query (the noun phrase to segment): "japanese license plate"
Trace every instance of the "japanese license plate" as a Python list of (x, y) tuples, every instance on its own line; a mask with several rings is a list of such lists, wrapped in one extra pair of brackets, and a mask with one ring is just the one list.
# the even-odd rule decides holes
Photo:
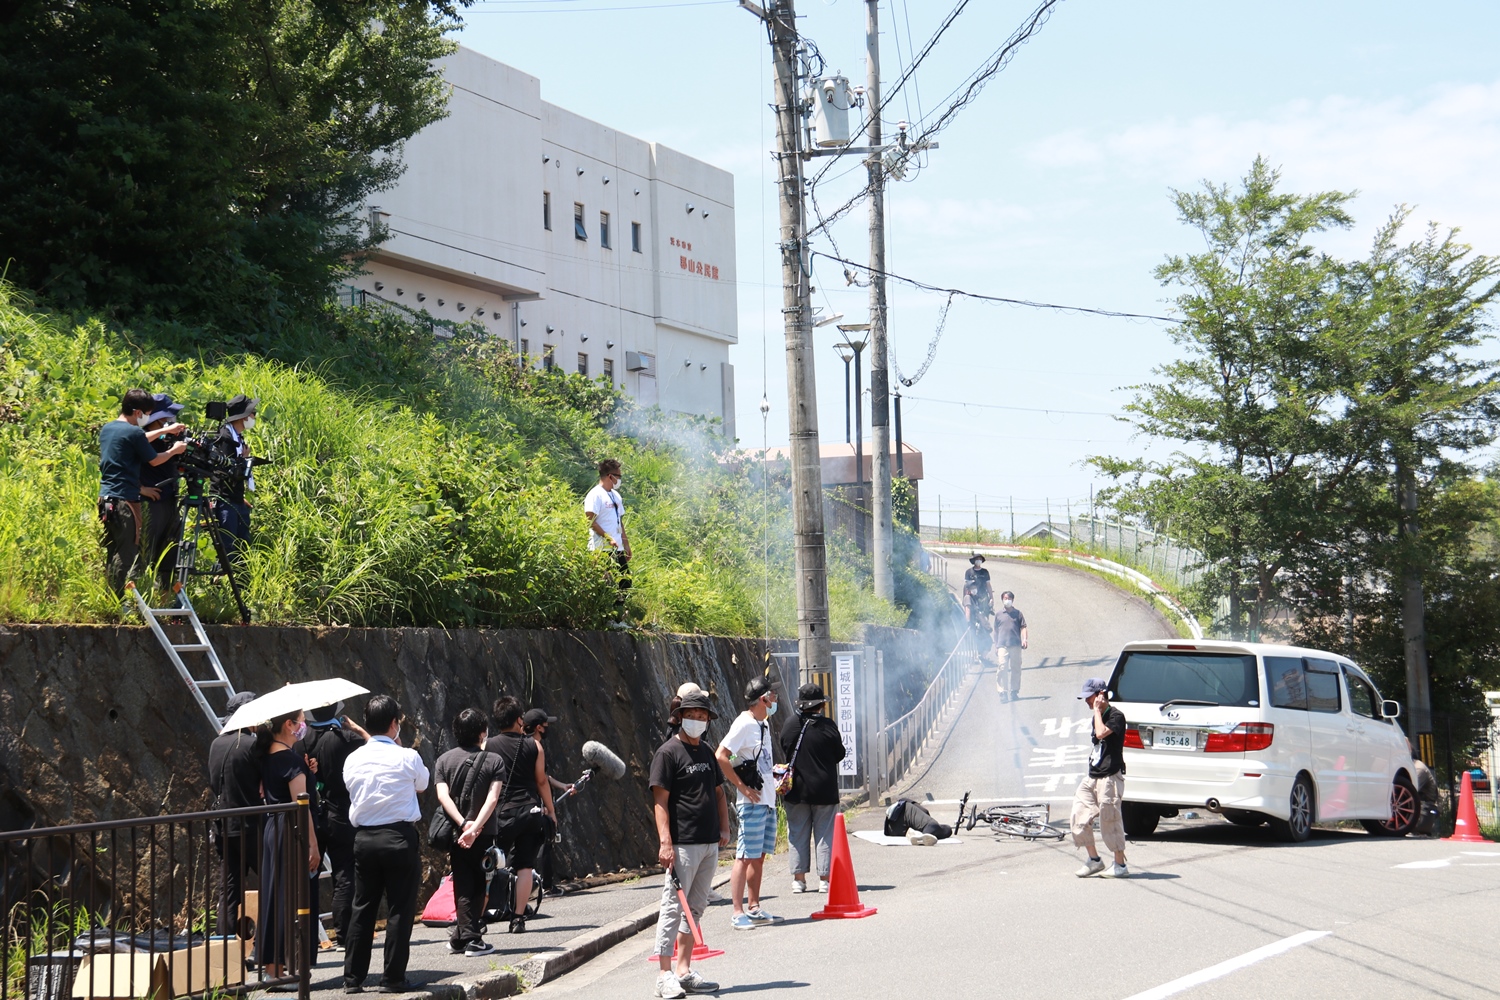
[(1172, 729), (1155, 729), (1153, 744), (1154, 748), (1185, 751), (1197, 751), (1197, 741), (1196, 732), (1192, 730)]

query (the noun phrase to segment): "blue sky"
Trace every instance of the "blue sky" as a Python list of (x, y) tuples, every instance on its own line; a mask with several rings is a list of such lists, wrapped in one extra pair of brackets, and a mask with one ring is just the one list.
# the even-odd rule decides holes
[[(1334, 253), (1357, 255), (1396, 203), (1415, 205), (1414, 221), (1459, 225), (1479, 252), (1500, 253), (1500, 60), (1500, 3), (1277, 2), (1230, 3), (1063, 0), (1046, 26), (941, 137), (925, 168), (890, 191), (890, 270), (933, 284), (1013, 297), (1157, 314), (1171, 296), (1151, 275), (1163, 257), (1201, 245), (1174, 217), (1169, 190), (1237, 179), (1259, 152), (1280, 168), (1288, 190), (1358, 189), (1356, 230), (1323, 241)], [(544, 99), (643, 138), (660, 141), (735, 172), (740, 343), (731, 352), (739, 388), (738, 434), (745, 446), (784, 443), (786, 402), (772, 183), (769, 57), (761, 25), (731, 0), (671, 6), (661, 0), (482, 0), (468, 10), (461, 43), (540, 77)], [(933, 523), (941, 496), (945, 523), (972, 519), (976, 502), (985, 524), (1006, 527), (1011, 497), (1020, 520), (1082, 504), (1101, 483), (1081, 463), (1088, 454), (1166, 454), (1110, 417), (1174, 350), (1165, 325), (960, 301), (953, 305), (933, 366), (907, 395), (904, 436), (925, 453), (924, 522)], [(1031, 12), (1034, 2), (974, 0), (916, 74), (917, 87), (887, 105), (889, 121), (930, 113)], [(801, 0), (798, 19), (833, 69), (862, 82), (864, 3), (853, 0)], [(891, 82), (952, 6), (949, 0), (894, 0), (882, 4), (883, 77)], [(891, 339), (896, 361), (908, 376), (920, 366), (944, 297), (892, 286)], [(825, 442), (843, 439), (843, 372), (825, 327), (817, 356), (820, 427)], [(815, 303), (862, 321), (869, 299), (824, 262), (817, 268)], [(834, 227), (838, 247), (854, 260), (867, 258), (863, 207)], [(861, 170), (818, 197), (826, 207), (842, 203)], [(758, 409), (763, 387), (772, 409), (765, 432)]]

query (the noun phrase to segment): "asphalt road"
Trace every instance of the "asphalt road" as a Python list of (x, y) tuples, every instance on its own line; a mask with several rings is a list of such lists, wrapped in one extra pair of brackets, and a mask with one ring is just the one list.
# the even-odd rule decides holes
[[(1495, 927), (1500, 901), (1500, 845), (1459, 845), (1423, 840), (1387, 841), (1351, 831), (1317, 830), (1308, 844), (1278, 845), (1265, 829), (1245, 829), (1211, 819), (1164, 821), (1156, 837), (1130, 844), (1131, 879), (1074, 878), (1080, 855), (1067, 844), (1013, 842), (976, 830), (935, 848), (882, 847), (851, 836), (851, 854), (863, 901), (880, 912), (862, 921), (811, 921), (824, 896), (790, 894), (785, 854), (767, 862), (766, 904), (785, 924), (732, 933), (726, 904), (711, 907), (702, 924), (709, 944), (728, 951), (699, 969), (722, 984), (718, 994), (842, 1000), (935, 995), (1153, 1000), (1169, 996), (1191, 998), (1500, 997)], [(939, 755), (912, 787), (941, 801), (971, 791), (975, 796), (1053, 800), (1053, 817), (1062, 816), (1081, 767), (1072, 748), (1087, 742), (1075, 693), (1082, 677), (1107, 674), (1121, 641), (1173, 632), (1149, 606), (1086, 574), (1054, 566), (1005, 564), (991, 566), (998, 589), (1014, 589), (1034, 638), (1018, 703), (1000, 704), (990, 675), (983, 677)], [(572, 974), (533, 992), (539, 998), (606, 1000), (652, 996), (655, 974), (648, 932), (623, 943)], [(851, 815), (850, 830), (879, 828), (878, 812)], [(951, 806), (935, 802), (933, 812), (946, 821)]]

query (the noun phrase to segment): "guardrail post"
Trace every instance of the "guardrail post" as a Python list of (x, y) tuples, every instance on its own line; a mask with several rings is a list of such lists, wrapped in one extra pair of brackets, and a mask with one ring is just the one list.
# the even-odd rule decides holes
[(296, 931), (295, 935), (296, 959), (299, 971), (298, 986), (298, 1000), (309, 1000), (310, 988), (311, 958), (313, 951), (312, 912), (310, 894), (312, 883), (305, 867), (309, 856), (309, 832), (311, 828), (310, 797), (306, 792), (297, 797), (298, 808), (295, 814), (297, 851), (287, 866), (295, 882)]

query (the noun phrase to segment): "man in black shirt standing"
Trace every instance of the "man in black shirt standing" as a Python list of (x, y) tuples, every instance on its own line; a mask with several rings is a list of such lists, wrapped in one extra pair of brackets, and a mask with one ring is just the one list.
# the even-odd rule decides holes
[(316, 829), (318, 842), (329, 858), (332, 887), (331, 909), (337, 944), (341, 949), (346, 945), (354, 891), (354, 831), (349, 820), (350, 796), (343, 777), (344, 764), (351, 753), (366, 742), (368, 734), (352, 721), (339, 718), (344, 706), (340, 704), (309, 710), (306, 714), (308, 732), (293, 748), (295, 753), (308, 759), (313, 764), (322, 818)]
[[(243, 881), (246, 871), (257, 871), (261, 845), (261, 831), (258, 816), (232, 817), (213, 827), (217, 852), (221, 860), (220, 895), (218, 909), (218, 934), (244, 937), (238, 925), (243, 896)], [(227, 809), (262, 805), (259, 759), (254, 754), (256, 736), (253, 728), (225, 733), (215, 738), (210, 745), (208, 761), (209, 785), (214, 795), (213, 809)], [(230, 698), (226, 706), (226, 718), (257, 697), (253, 692), (239, 692)]]
[(706, 693), (697, 688), (680, 697), (681, 729), (657, 748), (650, 771), (654, 823), (659, 837), (658, 859), (666, 871), (655, 945), (660, 967), (655, 996), (669, 999), (716, 991), (719, 985), (704, 979), (690, 967), (695, 940), (677, 892), (683, 890), (693, 921), (701, 920), (717, 865), (719, 850), (729, 844), (728, 806), (722, 785), (724, 779), (713, 750), (702, 740), (710, 720), (715, 718)]
[[(1084, 700), (1092, 711), (1092, 746), (1088, 774), (1081, 781), (1075, 796), (1070, 819), (1070, 828), (1075, 844), (1086, 851), (1087, 859), (1076, 875), (1086, 877), (1102, 873), (1106, 877), (1125, 878), (1129, 876), (1125, 853), (1126, 844), (1121, 807), (1125, 769), (1123, 750), (1127, 722), (1122, 712), (1107, 702), (1108, 681), (1099, 678), (1085, 680), (1079, 699)], [(1091, 826), (1097, 817), (1105, 847), (1114, 852), (1114, 865), (1107, 870), (1096, 849)]]
[(545, 753), (538, 742), (524, 732), (522, 707), (514, 697), (504, 696), (495, 701), (493, 722), (500, 731), (485, 743), (484, 749), (499, 756), (502, 762), (504, 786), (497, 815), (495, 842), (506, 854), (517, 876), (509, 933), (523, 933), (526, 929), (526, 906), (531, 894), (537, 864), (546, 839), (555, 828), (556, 818), (550, 785), (545, 770)]
[(1007, 590), (1001, 594), (1002, 605), (993, 617), (993, 635), (997, 656), (997, 688), (1002, 700), (1013, 701), (1019, 697), (1022, 665), (1022, 651), (1029, 646), (1029, 631), (1025, 617), (1014, 605), (1015, 594)]

